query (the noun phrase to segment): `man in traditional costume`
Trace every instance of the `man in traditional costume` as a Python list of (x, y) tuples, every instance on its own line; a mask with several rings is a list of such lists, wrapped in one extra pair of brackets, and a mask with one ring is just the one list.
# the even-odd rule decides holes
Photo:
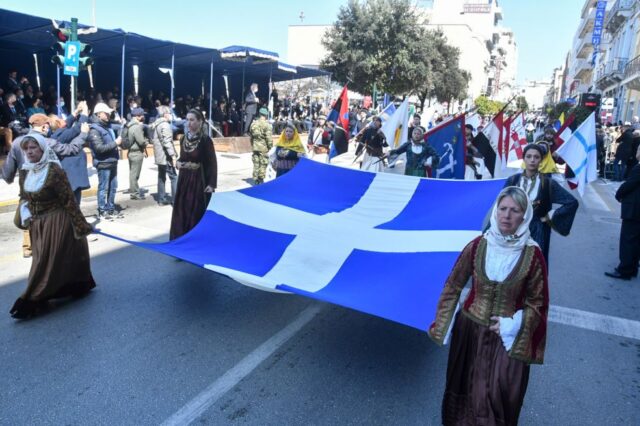
[(389, 147), (382, 129), (382, 121), (380, 117), (376, 117), (371, 126), (367, 127), (358, 140), (361, 143), (364, 150), (363, 159), (361, 163), (361, 170), (377, 172), (382, 172), (384, 169), (384, 148)]

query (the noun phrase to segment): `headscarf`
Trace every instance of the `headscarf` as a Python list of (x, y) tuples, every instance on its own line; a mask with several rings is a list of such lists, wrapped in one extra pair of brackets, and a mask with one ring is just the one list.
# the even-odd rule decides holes
[(276, 145), (277, 146), (285, 149), (294, 151), (300, 153), (305, 153), (306, 151), (301, 141), (299, 134), (297, 130), (294, 126), (286, 126), (294, 129), (294, 134), (292, 139), (288, 140), (286, 137), (285, 131), (282, 132)]
[[(501, 191), (494, 204), (490, 220), (490, 227), (483, 236), (487, 241), (490, 247), (493, 246), (498, 247), (512, 251), (521, 251), (527, 245), (538, 245), (531, 237), (529, 226), (533, 216), (533, 210), (531, 201), (524, 191), (518, 187), (507, 187)], [(504, 193), (509, 189), (514, 188), (522, 193), (527, 201), (527, 206), (523, 220), (514, 234), (510, 235), (503, 235), (500, 230), (498, 224), (498, 200), (501, 200)]]
[[(37, 192), (41, 189), (45, 182), (47, 177), (50, 164), (53, 163), (60, 165), (60, 163), (55, 153), (51, 149), (43, 136), (36, 133), (28, 133), (20, 143), (24, 160), (21, 170), (27, 170), (28, 172), (24, 182), (24, 190), (27, 192)], [(30, 139), (35, 140), (43, 152), (41, 159), (36, 163), (30, 162), (27, 157), (26, 150), (21, 147)]]

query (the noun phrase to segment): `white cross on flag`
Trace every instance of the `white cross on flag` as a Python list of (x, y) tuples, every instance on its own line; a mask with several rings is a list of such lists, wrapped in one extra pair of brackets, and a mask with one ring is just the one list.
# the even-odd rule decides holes
[(576, 130), (566, 142), (555, 151), (574, 172), (575, 176), (572, 180), (575, 183), (580, 194), (582, 196), (587, 184), (597, 179), (597, 161), (596, 140), (595, 117), (594, 111)]
[(133, 243), (139, 246), (179, 258), (210, 270), (226, 275), (243, 284), (265, 290), (290, 292), (344, 306), (421, 329), (426, 331), (434, 316), (439, 295), (457, 257), (466, 244), (481, 233), (485, 216), (503, 185), (503, 180), (469, 181), (425, 179), (384, 173), (374, 173), (343, 168), (302, 159), (293, 170), (269, 183), (237, 191), (215, 193), (203, 218), (193, 230), (180, 238), (164, 244)]

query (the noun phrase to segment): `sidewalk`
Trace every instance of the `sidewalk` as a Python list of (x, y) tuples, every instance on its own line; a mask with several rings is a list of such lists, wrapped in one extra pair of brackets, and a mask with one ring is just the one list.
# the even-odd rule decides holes
[[(235, 185), (226, 182), (222, 190), (229, 190), (249, 186), (249, 182), (243, 180), (251, 177), (252, 163), (250, 153), (241, 154), (217, 153), (218, 175), (233, 175)], [(4, 180), (0, 180), (0, 212), (12, 210), (17, 206), (19, 189), (17, 176), (11, 185), (7, 184)], [(149, 190), (148, 196), (157, 192), (157, 167), (152, 156), (144, 159), (139, 182), (140, 187)], [(118, 195), (129, 189), (129, 161), (121, 159), (118, 163)], [(92, 197), (97, 195), (98, 179), (97, 172), (92, 166), (88, 169), (91, 188), (83, 191), (83, 198)], [(167, 179), (167, 191), (169, 186)]]
[[(251, 153), (234, 154), (223, 152), (217, 152), (218, 174), (218, 191), (229, 191), (244, 188), (251, 185), (252, 167)], [(0, 179), (0, 212), (14, 211), (18, 203), (19, 186), (17, 177), (11, 185)], [(139, 182), (139, 186), (148, 190), (147, 197), (157, 192), (157, 168), (152, 155), (144, 159)], [(127, 159), (121, 159), (118, 163), (118, 187), (117, 196), (122, 196), (129, 187), (129, 164)], [(355, 153), (355, 144), (350, 144), (348, 152), (333, 159), (331, 164), (342, 167), (359, 169), (359, 163), (354, 163)], [(92, 166), (88, 169), (91, 188), (83, 191), (83, 198), (95, 197), (97, 193), (98, 181), (97, 172)], [(403, 173), (405, 167), (401, 166), (394, 169), (389, 169), (388, 172), (395, 173)], [(169, 190), (169, 184), (167, 179), (167, 190)]]

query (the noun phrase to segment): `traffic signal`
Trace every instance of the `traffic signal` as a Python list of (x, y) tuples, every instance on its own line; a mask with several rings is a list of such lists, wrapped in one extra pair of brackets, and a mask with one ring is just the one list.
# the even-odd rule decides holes
[(87, 67), (92, 65), (94, 62), (93, 58), (92, 58), (88, 55), (90, 55), (92, 51), (92, 47), (90, 44), (80, 43), (80, 56), (79, 60), (80, 66), (82, 69), (86, 69)]
[(58, 41), (63, 42), (65, 42), (69, 40), (70, 34), (70, 30), (65, 28), (55, 28), (52, 30), (52, 34)]
[(52, 46), (52, 50), (54, 54), (54, 55), (51, 60), (55, 64), (61, 67), (63, 66), (64, 62), (64, 60), (65, 42), (60, 41), (56, 41)]

